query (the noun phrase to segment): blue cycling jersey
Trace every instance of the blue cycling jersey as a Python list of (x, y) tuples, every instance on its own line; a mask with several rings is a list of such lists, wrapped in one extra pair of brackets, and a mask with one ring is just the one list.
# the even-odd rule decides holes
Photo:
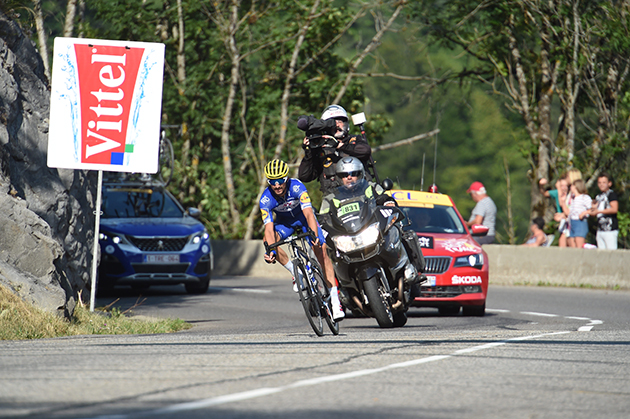
[(303, 216), (303, 209), (312, 207), (310, 198), (307, 190), (304, 184), (296, 178), (289, 178), (287, 186), (288, 190), (284, 197), (279, 197), (273, 194), (269, 186), (262, 194), (259, 204), (264, 225), (275, 220), (273, 216), (275, 214), (276, 222), (280, 221), (284, 222), (301, 219)]
[[(287, 186), (288, 190), (284, 197), (279, 197), (272, 193), (269, 187), (263, 192), (259, 204), (264, 225), (274, 222), (274, 229), (282, 240), (292, 235), (296, 230), (306, 232), (308, 228), (308, 224), (303, 212), (304, 208), (312, 208), (312, 204), (305, 185), (297, 179), (292, 178), (287, 180), (288, 184)], [(322, 244), (325, 240), (322, 229), (316, 219), (317, 230), (315, 233)]]

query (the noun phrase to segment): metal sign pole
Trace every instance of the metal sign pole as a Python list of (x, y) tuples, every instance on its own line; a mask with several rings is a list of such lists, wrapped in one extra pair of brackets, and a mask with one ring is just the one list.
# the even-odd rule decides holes
[(99, 230), (100, 225), (101, 205), (103, 171), (99, 170), (98, 173), (98, 178), (97, 193), (95, 211), (95, 225), (93, 243), (93, 254), (91, 276), (90, 310), (90, 313), (94, 311), (97, 282), (97, 261), (100, 231)]

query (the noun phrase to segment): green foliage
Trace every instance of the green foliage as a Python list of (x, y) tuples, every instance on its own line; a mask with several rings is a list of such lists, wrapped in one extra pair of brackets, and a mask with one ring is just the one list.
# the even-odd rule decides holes
[(621, 242), (623, 248), (630, 249), (630, 214), (627, 212), (618, 212), (619, 238), (619, 242)]
[[(539, 139), (525, 131), (524, 119), (499, 78), (515, 79), (515, 63), (511, 45), (520, 48), (522, 69), (528, 79), (529, 107), (535, 126), (546, 112), (538, 107), (538, 100), (551, 86), (541, 70), (542, 57), (548, 56), (558, 75), (550, 111), (551, 151), (549, 172), (550, 178), (573, 166), (581, 169), (587, 178), (604, 169), (614, 175), (619, 195), (630, 187), (628, 133), (627, 121), (630, 116), (629, 77), (622, 78), (614, 91), (607, 84), (607, 74), (623, 74), (630, 45), (630, 15), (626, 6), (612, 0), (579, 3), (578, 16), (582, 33), (577, 61), (581, 91), (577, 98), (575, 150), (566, 148), (566, 104), (560, 97), (567, 94), (566, 76), (573, 61), (573, 2), (566, 0), (518, 2), (481, 2), (470, 0), (421, 0), (405, 3), (404, 16), (358, 70), (366, 74), (393, 73), (417, 78), (413, 80), (391, 77), (354, 78), (340, 104), (351, 113), (367, 113), (366, 135), (372, 147), (440, 128), (439, 136), (399, 148), (374, 154), (381, 177), (390, 177), (406, 188), (419, 188), (424, 179), (425, 190), (433, 181), (434, 159), (437, 185), (454, 199), (465, 218), (474, 205), (464, 191), (473, 180), (482, 180), (500, 209), (497, 228), (502, 235), (508, 224), (506, 163), (510, 173), (513, 220), (519, 237), (527, 234), (530, 216), (531, 183), (538, 165)], [(177, 4), (174, 0), (123, 1), (119, 0), (94, 0), (86, 3), (85, 37), (165, 43), (166, 49), (162, 123), (183, 127), (166, 130), (175, 145), (176, 169), (170, 188), (186, 207), (195, 206), (202, 210), (203, 219), (213, 238), (236, 238), (244, 235), (247, 217), (256, 206), (262, 167), (279, 145), (282, 95), (299, 29), (305, 22), (314, 1), (272, 0), (239, 2), (238, 17), (240, 23), (233, 37), (240, 55), (239, 82), (229, 130), (231, 163), (236, 191), (235, 204), (240, 218), (234, 227), (228, 202), (221, 144), (221, 136), (233, 60), (226, 41), (231, 1), (183, 1), (186, 82), (178, 82), (177, 55), (180, 40)], [(302, 134), (294, 124), (301, 114), (319, 114), (336, 96), (354, 57), (366, 46), (375, 32), (375, 17), (386, 19), (399, 3), (390, 1), (367, 4), (322, 0), (299, 53), (296, 74), (290, 93), (286, 142), (279, 156), (295, 165), (299, 160)], [(52, 38), (61, 34), (66, 1), (50, 0), (43, 2), (47, 28)], [(342, 32), (360, 7), (369, 7), (347, 33)], [(315, 203), (319, 198), (318, 183), (307, 184)], [(260, 235), (261, 222), (256, 216), (254, 230)]]
[[(225, 32), (229, 10), (229, 2), (184, 2), (185, 30), (186, 79), (184, 85), (177, 81), (177, 51), (179, 39), (172, 35), (177, 32), (178, 19), (175, 5), (165, 1), (127, 3), (115, 0), (99, 0), (90, 3), (90, 37), (164, 42), (166, 46), (166, 65), (163, 101), (163, 124), (186, 125), (182, 135), (177, 128), (167, 132), (174, 144), (177, 162), (171, 189), (186, 207), (195, 205), (201, 209), (205, 223), (214, 238), (235, 238), (244, 235), (245, 220), (256, 203), (261, 166), (272, 157), (280, 135), (280, 104), (290, 60), (296, 41), (296, 36), (313, 2), (301, 4), (287, 0), (240, 3), (239, 18), (244, 22), (234, 34), (240, 56), (240, 82), (230, 128), (230, 152), (236, 192), (235, 203), (242, 222), (233, 227), (229, 209), (221, 149), (221, 133), (231, 72), (231, 52), (226, 49)], [(281, 157), (291, 162), (298, 161), (302, 134), (295, 125), (299, 114), (318, 114), (328, 104), (348, 66), (347, 61), (330, 49), (323, 53), (318, 53), (322, 46), (332, 41), (350, 18), (349, 12), (342, 8), (334, 8), (331, 1), (322, 1), (321, 14), (312, 22), (301, 50), (297, 65), (298, 69), (317, 53), (317, 58), (297, 75), (291, 90), (287, 143)], [(351, 85), (341, 104), (351, 109), (362, 102), (362, 87), (358, 82)]]

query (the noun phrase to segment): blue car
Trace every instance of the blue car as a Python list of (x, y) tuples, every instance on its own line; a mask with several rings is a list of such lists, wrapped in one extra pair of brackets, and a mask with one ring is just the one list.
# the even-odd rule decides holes
[(213, 264), (213, 255), (209, 235), (203, 224), (199, 221), (200, 211), (195, 208), (190, 208), (186, 211), (176, 199), (167, 191), (162, 183), (151, 180), (141, 182), (104, 182), (103, 187), (99, 241), (101, 252), (97, 287), (99, 291), (110, 289), (118, 285), (126, 285), (138, 289), (143, 289), (153, 285), (173, 285), (184, 284), (187, 292), (191, 294), (202, 294), (208, 290)]

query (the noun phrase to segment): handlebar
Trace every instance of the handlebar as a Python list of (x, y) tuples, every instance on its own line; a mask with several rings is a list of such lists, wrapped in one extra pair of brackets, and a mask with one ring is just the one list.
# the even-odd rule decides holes
[(317, 237), (313, 231), (309, 229), (309, 231), (296, 234), (297, 235), (292, 235), (284, 239), (272, 244), (265, 243), (265, 248), (267, 255), (273, 250), (278, 247), (282, 245), (287, 244), (292, 242), (303, 238), (310, 237), (315, 241)]

